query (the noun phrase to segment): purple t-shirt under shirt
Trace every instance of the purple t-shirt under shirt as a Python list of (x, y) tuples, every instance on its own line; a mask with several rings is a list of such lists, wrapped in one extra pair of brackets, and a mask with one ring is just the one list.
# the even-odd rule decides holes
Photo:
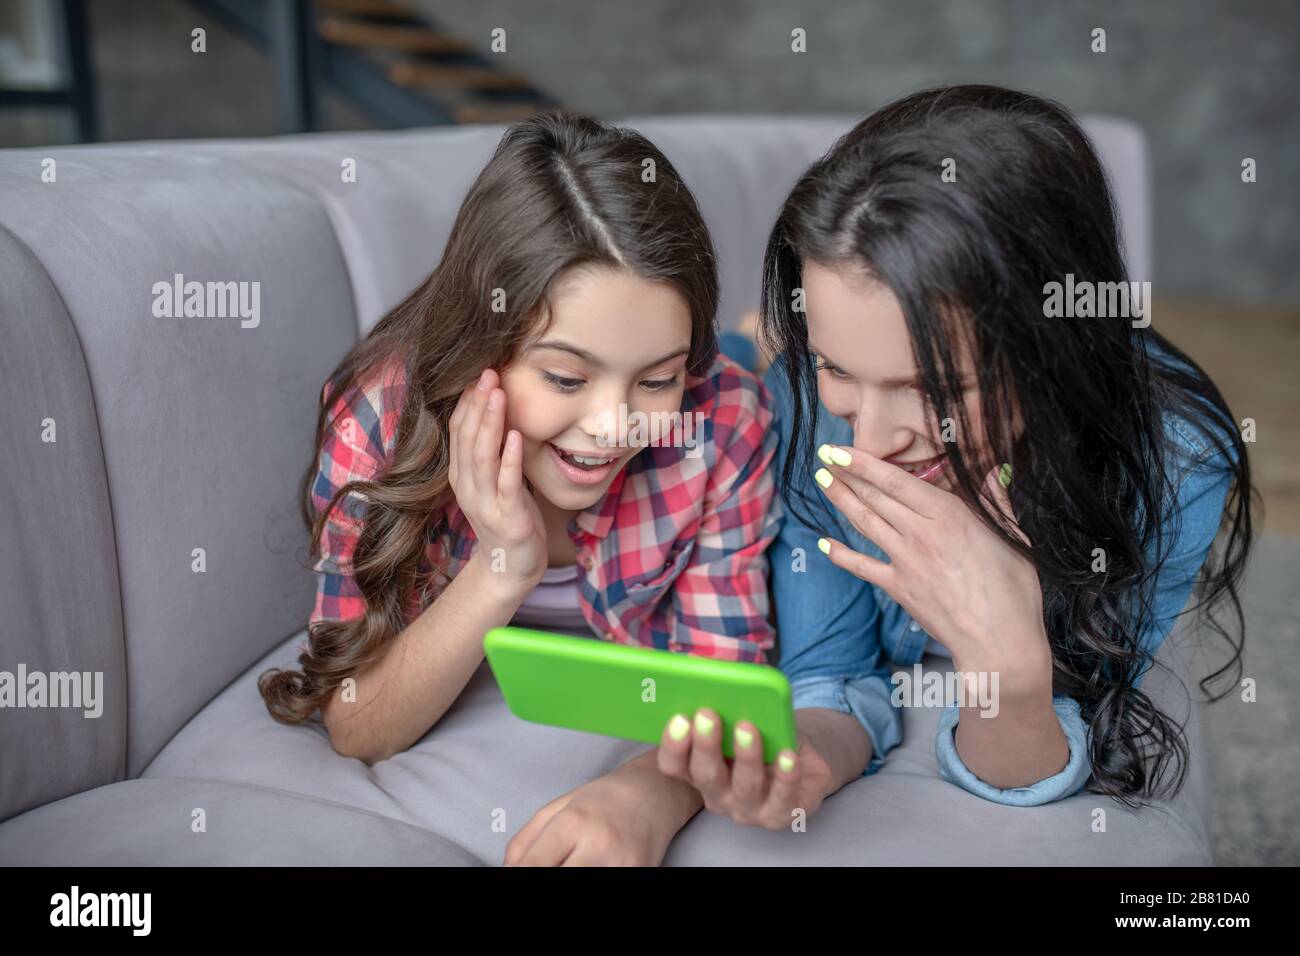
[(581, 610), (578, 589), (578, 566), (573, 564), (546, 569), (540, 582), (525, 598), (511, 621), (512, 625), (569, 631), (576, 630), (585, 636), (591, 636), (591, 630)]

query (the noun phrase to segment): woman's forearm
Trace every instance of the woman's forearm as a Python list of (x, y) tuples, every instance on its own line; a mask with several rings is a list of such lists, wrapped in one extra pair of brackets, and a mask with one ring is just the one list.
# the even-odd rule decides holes
[(373, 764), (405, 749), (423, 736), (456, 700), (484, 658), (483, 635), (491, 628), (509, 623), (526, 594), (473, 558), (438, 597), (389, 644), (383, 660), (355, 676), (355, 699), (344, 699), (342, 687), (335, 690), (322, 712), (333, 745), (338, 752)]
[(1030, 786), (1063, 770), (1069, 761), (1069, 745), (1052, 703), (1052, 694), (1050, 689), (1018, 699), (1009, 700), (1002, 694), (995, 717), (983, 717), (979, 706), (962, 707), (954, 738), (956, 749), (964, 765), (981, 780), (998, 789)]
[(853, 715), (822, 706), (796, 709), (795, 718), (798, 732), (807, 738), (831, 769), (831, 783), (826, 796), (835, 793), (842, 787), (863, 775), (874, 753), (871, 740), (860, 722)]

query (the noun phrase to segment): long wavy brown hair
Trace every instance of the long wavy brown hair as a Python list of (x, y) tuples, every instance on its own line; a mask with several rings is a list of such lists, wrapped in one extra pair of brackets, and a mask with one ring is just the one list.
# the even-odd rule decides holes
[[(506, 369), (548, 314), (548, 296), (560, 275), (575, 266), (604, 265), (673, 285), (688, 303), (693, 321), (688, 372), (702, 375), (716, 356), (717, 269), (713, 246), (695, 199), (667, 158), (641, 134), (569, 113), (549, 111), (510, 126), (457, 213), (442, 259), (426, 280), (355, 345), (331, 375), (318, 414), (314, 459), (303, 478), (299, 494), (301, 515), (310, 532), (310, 558), (318, 559), (326, 519), (347, 495), (364, 496), (365, 511), (351, 567), (365, 602), (365, 614), (349, 620), (321, 620), (310, 625), (307, 649), (298, 658), (301, 670), (272, 668), (260, 676), (258, 685), (270, 714), (281, 723), (307, 723), (341, 681), (380, 660), (390, 642), (405, 628), (413, 594), (435, 598), (448, 581), (445, 568), (425, 567), (427, 540), (455, 498), (448, 479), (448, 421), (461, 393), (485, 368)], [(333, 405), (372, 372), (400, 356), (408, 381), (392, 454), (370, 481), (351, 481), (337, 490), (323, 512), (313, 506), (312, 491)]]

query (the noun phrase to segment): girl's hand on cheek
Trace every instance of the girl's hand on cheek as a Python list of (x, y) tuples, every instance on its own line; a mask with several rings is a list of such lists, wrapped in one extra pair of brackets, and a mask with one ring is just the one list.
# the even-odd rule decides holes
[(832, 779), (831, 768), (803, 733), (799, 734), (797, 754), (784, 750), (773, 765), (764, 764), (762, 740), (757, 727), (746, 721), (737, 722), (733, 761), (723, 758), (721, 744), (722, 722), (712, 710), (701, 709), (692, 723), (683, 715), (673, 718), (665, 729), (658, 752), (658, 767), (664, 775), (688, 782), (701, 793), (707, 810), (729, 818), (740, 824), (779, 830), (790, 828), (797, 809), (809, 816), (818, 810), (829, 792)]
[[(820, 545), (834, 564), (887, 591), (925, 630), (948, 648), (959, 671), (998, 672), (1002, 692), (1036, 692), (1051, 684), (1051, 653), (1043, 622), (1041, 586), (1034, 565), (1001, 536), (989, 529), (961, 499), (859, 449), (823, 445), (818, 454), (824, 463), (816, 476), (826, 495), (857, 530), (880, 547), (891, 560), (887, 563), (854, 551), (841, 542), (824, 539)], [(1010, 480), (1009, 466), (988, 474), (983, 488), (1011, 531), (1028, 544), (1017, 524), (1001, 475)]]
[(494, 370), (485, 369), (477, 383), (465, 389), (449, 421), (449, 480), (458, 505), (467, 517), (478, 540), (473, 559), (486, 564), (513, 593), (525, 594), (540, 580), (549, 562), (545, 525), (535, 500), (524, 484), (522, 469), (523, 437), (514, 429), (503, 439), (507, 400)]

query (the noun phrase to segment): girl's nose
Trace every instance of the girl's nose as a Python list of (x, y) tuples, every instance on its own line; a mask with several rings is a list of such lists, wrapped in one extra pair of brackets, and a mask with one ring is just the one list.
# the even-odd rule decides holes
[(579, 429), (594, 442), (611, 443), (611, 438), (616, 438), (620, 424), (626, 420), (627, 414), (626, 396), (616, 390), (593, 391), (589, 400), (583, 410), (578, 423)]

